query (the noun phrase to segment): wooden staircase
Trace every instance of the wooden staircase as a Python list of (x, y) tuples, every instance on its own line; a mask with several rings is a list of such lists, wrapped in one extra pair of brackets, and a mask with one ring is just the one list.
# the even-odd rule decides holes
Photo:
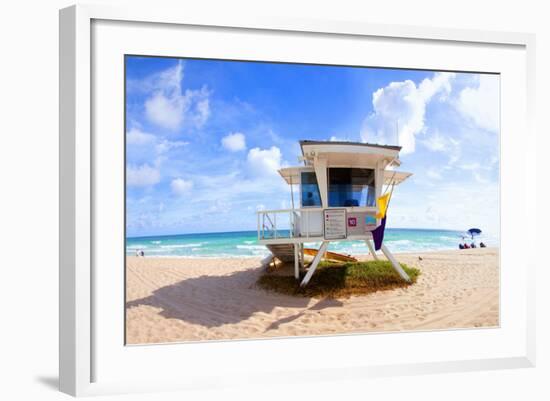
[(268, 244), (266, 246), (274, 256), (282, 262), (286, 263), (287, 262), (294, 262), (294, 244)]

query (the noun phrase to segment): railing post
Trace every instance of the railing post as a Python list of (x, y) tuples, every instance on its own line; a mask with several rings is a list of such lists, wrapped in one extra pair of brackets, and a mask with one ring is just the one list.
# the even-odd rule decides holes
[(278, 213), (274, 212), (273, 219), (273, 226), (274, 234), (274, 238), (277, 239), (277, 214)]
[(288, 211), (288, 221), (290, 224), (290, 233), (289, 237), (292, 238), (294, 237), (294, 219), (292, 213), (292, 209), (289, 213)]
[(309, 211), (306, 211), (307, 219), (306, 218), (307, 226), (306, 237), (309, 238), (310, 236), (310, 215)]

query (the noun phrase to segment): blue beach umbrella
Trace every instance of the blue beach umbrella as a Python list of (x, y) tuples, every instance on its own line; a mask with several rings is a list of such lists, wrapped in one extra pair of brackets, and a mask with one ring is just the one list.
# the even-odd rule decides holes
[(478, 228), (472, 228), (466, 231), (471, 235), (472, 239), (473, 239), (474, 236), (477, 236), (481, 234), (482, 230)]

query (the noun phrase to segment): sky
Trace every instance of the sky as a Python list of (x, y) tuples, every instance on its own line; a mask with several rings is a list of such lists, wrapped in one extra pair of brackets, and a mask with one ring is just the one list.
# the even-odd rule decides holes
[(388, 227), (405, 228), (467, 229), (474, 226), (494, 235), (499, 231), (499, 75), (393, 69), (127, 56), (126, 65), (126, 203), (127, 237), (193, 233), (256, 230), (256, 210), (289, 208), (291, 200), (289, 188), (276, 171), (281, 167), (301, 164), (299, 140), (341, 140), (402, 146), (400, 170), (412, 172), (413, 176), (395, 189), (387, 222)]

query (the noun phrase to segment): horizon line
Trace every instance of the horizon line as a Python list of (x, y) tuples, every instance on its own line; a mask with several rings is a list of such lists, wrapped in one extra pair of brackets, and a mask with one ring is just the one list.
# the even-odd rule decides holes
[[(187, 233), (167, 234), (154, 234), (134, 236), (125, 236), (125, 239), (139, 239), (153, 237), (165, 237), (191, 235), (217, 234), (225, 234), (251, 232), (258, 232), (254, 229), (252, 230), (244, 230), (222, 231), (198, 232)], [(433, 228), (411, 227), (388, 227), (385, 229), (392, 230), (422, 230), (429, 231), (429, 230), (436, 231), (451, 231), (462, 232), (466, 233), (468, 231), (466, 230), (442, 228)]]

